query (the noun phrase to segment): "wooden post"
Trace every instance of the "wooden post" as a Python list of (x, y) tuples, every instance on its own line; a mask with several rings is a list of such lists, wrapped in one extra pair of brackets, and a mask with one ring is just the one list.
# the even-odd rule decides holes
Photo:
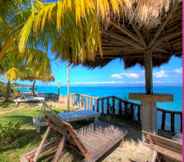
[(91, 95), (90, 97), (90, 110), (94, 109), (93, 108), (93, 99)]
[(70, 64), (68, 64), (67, 67), (67, 72), (66, 70), (67, 76), (67, 108), (69, 112), (70, 110)]
[(97, 112), (99, 112), (99, 99), (97, 99), (96, 104), (97, 108), (96, 109)]
[(121, 117), (122, 113), (122, 103), (120, 99), (119, 101), (119, 114)]
[(144, 66), (145, 68), (145, 79), (146, 93), (148, 94), (152, 94), (153, 92), (153, 80), (152, 75), (153, 77), (152, 64), (152, 54), (148, 52), (145, 54)]
[(158, 102), (173, 101), (173, 96), (168, 94), (154, 94), (134, 93), (135, 94), (131, 93), (133, 94), (129, 94), (129, 99), (140, 100), (141, 100), (141, 125), (143, 130), (149, 131), (153, 133), (155, 133), (157, 130), (157, 118), (156, 113), (157, 115), (156, 102)]
[(138, 123), (142, 124), (141, 123), (141, 107), (139, 106), (137, 107), (138, 111), (137, 109), (137, 115)]
[(42, 148), (50, 132), (51, 128), (49, 127), (48, 127), (45, 133), (39, 146), (37, 150), (33, 159), (33, 162), (37, 162), (40, 152), (41, 154)]
[(102, 99), (101, 102), (101, 112), (103, 116), (104, 114), (104, 99)]
[(161, 129), (164, 130), (165, 130), (165, 126), (166, 116), (166, 112), (164, 111), (162, 111), (162, 118)]
[(84, 109), (88, 111), (89, 109), (89, 98), (90, 97), (86, 96), (85, 105), (87, 107)]
[(107, 98), (107, 115), (111, 114), (110, 113), (110, 107), (109, 98)]
[(171, 117), (171, 132), (174, 133), (175, 131), (175, 119), (174, 121), (175, 116), (174, 112), (172, 112), (170, 113)]
[(113, 95), (112, 100), (112, 105), (113, 109), (112, 112), (113, 110), (113, 115), (115, 115), (115, 97)]
[(183, 128), (182, 125), (183, 120), (182, 119), (182, 111), (180, 114), (180, 131), (181, 133), (183, 129), (181, 128)]
[(61, 139), (55, 154), (53, 159), (52, 162), (59, 162), (59, 161), (61, 157), (64, 153), (65, 152), (63, 152), (66, 138), (64, 135)]
[(131, 120), (134, 120), (134, 105), (132, 103), (130, 106), (130, 114)]

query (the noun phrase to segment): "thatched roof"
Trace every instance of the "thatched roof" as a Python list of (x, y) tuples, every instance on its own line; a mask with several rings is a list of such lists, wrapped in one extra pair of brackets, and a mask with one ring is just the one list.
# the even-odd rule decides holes
[(125, 67), (129, 67), (133, 66), (138, 63), (139, 64), (144, 65), (144, 55), (152, 53), (153, 66), (159, 66), (164, 63), (168, 62), (172, 55), (181, 56), (182, 46), (182, 18), (181, 14), (182, 10), (182, 6), (180, 2), (171, 6), (169, 11), (165, 14), (162, 15), (160, 23), (152, 28), (147, 29), (139, 26), (134, 22), (127, 21), (123, 18), (118, 21), (114, 20), (114, 22), (110, 22), (108, 28), (103, 30), (102, 35), (102, 43), (103, 57), (97, 51), (95, 59), (91, 59), (91, 57), (87, 57), (83, 62), (79, 61), (81, 59), (73, 59), (72, 57), (62, 58), (68, 61), (75, 65), (78, 64), (82, 64), (86, 66), (91, 67), (103, 66), (112, 60), (118, 58), (123, 59), (124, 63), (125, 63)]

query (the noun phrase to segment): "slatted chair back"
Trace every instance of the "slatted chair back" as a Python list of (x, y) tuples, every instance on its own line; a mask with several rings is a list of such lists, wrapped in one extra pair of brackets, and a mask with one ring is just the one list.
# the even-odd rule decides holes
[(164, 155), (168, 157), (174, 158), (176, 160), (181, 161), (182, 155), (181, 157), (182, 153), (182, 145), (178, 142), (171, 139), (166, 138), (149, 132), (143, 131), (144, 137), (144, 143), (146, 144), (153, 149), (159, 152), (159, 153)]
[(45, 115), (46, 119), (48, 122), (49, 127), (59, 133), (63, 135), (66, 135), (68, 139), (69, 137), (70, 142), (76, 146), (82, 154), (86, 158), (90, 156), (88, 151), (83, 144), (78, 136), (76, 131), (75, 130), (72, 126), (72, 125), (67, 122), (66, 122), (59, 117), (56, 113), (52, 112), (45, 112)]

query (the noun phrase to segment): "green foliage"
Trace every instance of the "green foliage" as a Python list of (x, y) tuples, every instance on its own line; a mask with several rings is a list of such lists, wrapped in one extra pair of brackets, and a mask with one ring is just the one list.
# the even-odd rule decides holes
[(18, 137), (20, 131), (19, 130), (21, 125), (19, 125), (21, 124), (17, 122), (13, 122), (9, 121), (9, 122), (1, 124), (0, 125), (0, 145), (4, 145), (12, 143), (15, 139), (16, 141), (16, 137)]
[(6, 87), (4, 83), (0, 82), (0, 95), (5, 96), (6, 92)]

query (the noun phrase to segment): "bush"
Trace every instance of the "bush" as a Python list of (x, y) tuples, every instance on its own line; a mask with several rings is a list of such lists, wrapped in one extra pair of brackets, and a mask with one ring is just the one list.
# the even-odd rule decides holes
[(0, 145), (9, 144), (13, 142), (19, 134), (20, 133), (19, 128), (20, 130), (20, 123), (16, 122), (17, 123), (13, 122), (8, 122), (4, 124), (0, 124)]

